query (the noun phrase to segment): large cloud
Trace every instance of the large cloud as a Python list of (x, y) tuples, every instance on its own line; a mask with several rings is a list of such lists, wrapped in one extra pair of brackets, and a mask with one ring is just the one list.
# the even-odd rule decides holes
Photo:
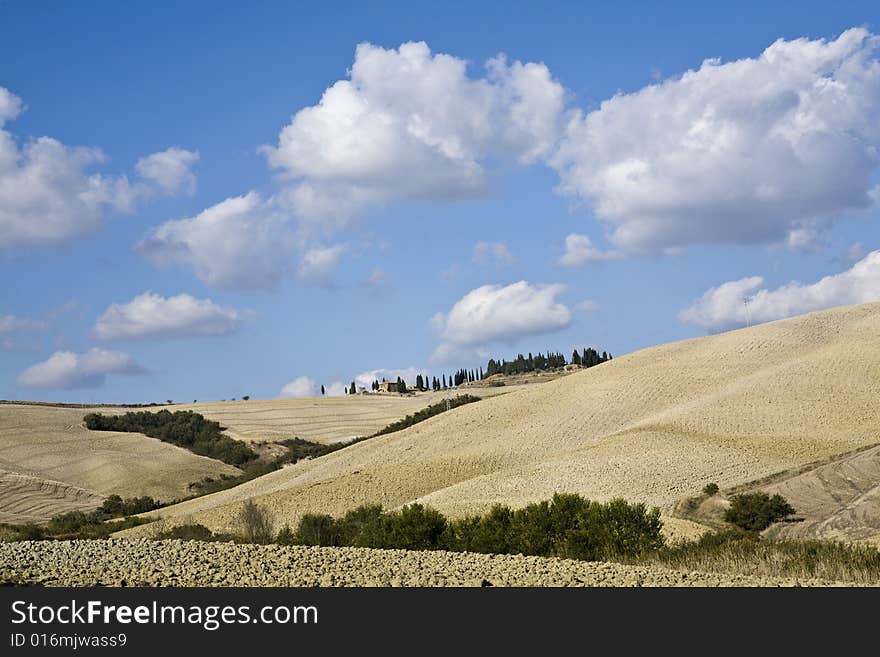
[(533, 285), (524, 280), (506, 286), (488, 285), (474, 289), (457, 302), (447, 314), (437, 314), (432, 321), (440, 332), (441, 342), (431, 358), (435, 361), (444, 362), (468, 354), (472, 354), (480, 348), (495, 342), (512, 342), (521, 337), (544, 334), (567, 327), (571, 321), (571, 311), (556, 299), (565, 290), (563, 285)]
[[(57, 243), (85, 233), (99, 225), (104, 214), (132, 212), (138, 200), (169, 190), (157, 187), (151, 179), (133, 183), (125, 176), (115, 176), (89, 172), (90, 168), (106, 160), (100, 149), (69, 147), (54, 138), (44, 136), (29, 141), (20, 148), (10, 132), (0, 129), (0, 248)], [(0, 86), (0, 128), (23, 110), (22, 100)]]
[(45, 361), (35, 364), (24, 371), (17, 377), (16, 384), (22, 388), (41, 389), (63, 389), (96, 388), (103, 386), (108, 374), (139, 374), (146, 371), (128, 355), (123, 353), (94, 348), (82, 353), (60, 351), (56, 352)]
[(778, 40), (757, 57), (724, 63), (707, 59), (699, 69), (630, 94), (620, 94), (602, 103), (598, 110), (576, 117), (571, 123), (552, 162), (561, 175), (561, 190), (591, 204), (616, 246), (630, 251), (657, 250), (697, 243), (745, 243), (787, 241), (792, 247), (812, 248), (824, 222), (845, 211), (872, 204), (872, 174), (876, 171), (880, 144), (880, 66), (874, 56), (879, 39), (862, 28), (848, 30), (835, 40)]
[(194, 217), (166, 222), (155, 229), (138, 245), (137, 249), (158, 264), (179, 264), (191, 267), (200, 280), (209, 285), (221, 288), (255, 289), (274, 286), (289, 266), (296, 239), (288, 217), (272, 200), (263, 200), (257, 192), (251, 192), (244, 196), (230, 198), (206, 209)]
[(855, 264), (852, 268), (838, 274), (825, 277), (812, 284), (790, 283), (774, 290), (762, 289), (763, 279), (759, 275), (728, 282), (708, 290), (700, 298), (679, 314), (680, 321), (694, 324), (714, 331), (738, 327), (751, 323), (766, 322), (835, 306), (880, 301), (880, 251), (873, 251)]
[(93, 329), (94, 336), (103, 340), (126, 339), (154, 339), (199, 336), (220, 336), (235, 332), (243, 319), (237, 311), (221, 307), (209, 299), (197, 299), (187, 294), (182, 294), (167, 298), (151, 292), (146, 292), (123, 304), (112, 304), (97, 321)]
[(298, 216), (336, 225), (367, 205), (398, 198), (437, 199), (463, 198), (484, 192), (486, 185), (485, 159), (496, 155), (529, 163), (549, 153), (560, 131), (565, 92), (543, 64), (513, 62), (509, 65), (502, 55), (488, 62), (486, 78), (468, 78), (466, 61), (444, 54), (433, 54), (425, 43), (405, 43), (397, 49), (386, 49), (366, 43), (358, 45), (348, 79), (338, 81), (325, 91), (319, 104), (300, 110), (280, 133), (277, 147), (264, 148), (269, 163), (295, 182), (287, 198)]

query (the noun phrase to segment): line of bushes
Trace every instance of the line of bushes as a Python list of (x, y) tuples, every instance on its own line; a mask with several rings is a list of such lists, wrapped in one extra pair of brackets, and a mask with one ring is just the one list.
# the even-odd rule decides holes
[(117, 495), (110, 495), (100, 507), (91, 512), (73, 511), (53, 516), (45, 526), (32, 523), (21, 525), (1, 525), (8, 540), (88, 539), (105, 539), (115, 532), (142, 524), (149, 521), (132, 516), (159, 508), (160, 504), (148, 496), (124, 499)]
[(498, 504), (486, 514), (451, 521), (438, 511), (419, 504), (412, 504), (395, 511), (386, 511), (377, 505), (360, 506), (337, 519), (325, 514), (306, 514), (300, 521), (295, 531), (286, 526), (279, 533), (277, 541), (284, 544), (323, 546), (351, 546), (391, 549), (463, 551), (500, 554), (520, 554), (590, 560), (606, 560), (624, 556), (633, 556), (662, 547), (663, 541), (659, 508), (648, 510), (644, 504), (632, 504), (622, 499), (601, 503), (588, 500), (576, 494), (556, 494), (551, 500), (532, 504), (516, 511)]
[(207, 477), (201, 481), (190, 484), (190, 488), (198, 496), (229, 489), (248, 481), (303, 459), (317, 458), (374, 437), (398, 431), (423, 421), (438, 414), (481, 399), (472, 395), (465, 394), (434, 404), (389, 425), (371, 435), (354, 438), (347, 441), (325, 444), (306, 440), (298, 437), (283, 440), (276, 443), (287, 447), (286, 453), (268, 462), (263, 461), (246, 463), (242, 467), (243, 473), (237, 476), (221, 475), (220, 478)]
[(443, 412), (471, 403), (478, 402), (482, 398), (469, 394), (464, 394), (432, 404), (400, 420), (394, 422), (373, 434), (369, 437), (374, 437), (399, 431), (426, 420)]
[(178, 411), (173, 413), (167, 410), (162, 410), (157, 412), (130, 412), (120, 415), (105, 415), (97, 413), (89, 413), (84, 419), (87, 428), (91, 430), (130, 432), (141, 433), (178, 446), (203, 456), (217, 459), (231, 465), (238, 466), (257, 458), (257, 454), (244, 443), (226, 436), (218, 422), (208, 420), (198, 413), (191, 411)]

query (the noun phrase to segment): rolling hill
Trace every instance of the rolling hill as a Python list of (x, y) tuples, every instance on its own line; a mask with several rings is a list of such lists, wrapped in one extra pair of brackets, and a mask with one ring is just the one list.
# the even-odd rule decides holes
[[(237, 469), (216, 460), (195, 455), (188, 451), (140, 434), (92, 431), (86, 429), (82, 423), (84, 415), (90, 411), (111, 412), (106, 408), (71, 408), (34, 404), (0, 404), (0, 522), (18, 523), (43, 521), (58, 513), (96, 508), (107, 495), (116, 494), (125, 497), (148, 495), (166, 501), (188, 496), (188, 485), (205, 477), (239, 473)], [(128, 409), (111, 409), (118, 413)]]
[[(598, 500), (621, 496), (670, 510), (677, 499), (697, 493), (707, 482), (717, 482), (722, 489), (751, 482), (779, 472), (880, 443), (880, 415), (877, 411), (880, 374), (880, 303), (844, 307), (721, 334), (652, 347), (554, 381), (488, 399), (440, 415), (401, 432), (366, 441), (312, 461), (301, 462), (229, 490), (163, 509), (153, 515), (173, 522), (196, 521), (218, 530), (233, 530), (240, 503), (249, 498), (267, 506), (277, 523), (294, 522), (307, 510), (337, 514), (367, 501), (392, 507), (418, 500), (454, 516), (485, 510), (497, 501), (515, 506), (550, 497), (556, 491), (577, 492)], [(150, 533), (150, 525), (129, 530), (129, 535)]]

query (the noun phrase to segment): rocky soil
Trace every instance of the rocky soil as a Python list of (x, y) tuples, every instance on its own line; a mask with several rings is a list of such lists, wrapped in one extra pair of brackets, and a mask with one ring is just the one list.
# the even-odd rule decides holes
[(118, 539), (106, 541), (56, 541), (0, 543), (0, 583), (54, 586), (484, 586), (825, 586), (830, 583), (813, 580), (777, 579), (667, 570), (662, 568), (520, 556), (348, 548), (287, 547), (171, 540), (159, 541)]

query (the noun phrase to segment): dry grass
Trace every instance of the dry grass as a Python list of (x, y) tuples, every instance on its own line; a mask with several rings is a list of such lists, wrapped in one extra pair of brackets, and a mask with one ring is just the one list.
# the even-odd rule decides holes
[[(338, 514), (364, 503), (380, 503), (390, 509), (415, 500), (426, 503), (452, 517), (483, 511), (497, 501), (514, 507), (549, 497), (559, 490), (601, 500), (621, 496), (669, 510), (677, 499), (697, 493), (710, 481), (725, 489), (875, 443), (880, 432), (876, 403), (880, 392), (880, 303), (841, 308), (732, 332), (650, 348), (539, 386), (528, 387), (446, 413), (401, 432), (369, 440), (313, 461), (302, 462), (232, 489), (160, 511), (165, 518), (189, 517), (218, 531), (228, 531), (240, 502), (252, 498), (267, 506), (278, 521), (294, 524), (305, 511)], [(676, 520), (668, 523), (692, 533), (694, 526)]]
[(125, 497), (148, 495), (160, 500), (171, 500), (186, 496), (188, 484), (208, 476), (239, 473), (235, 468), (139, 434), (88, 431), (81, 424), (87, 409), (8, 404), (0, 407), (0, 522), (40, 522), (60, 512), (91, 509), (99, 505), (104, 496), (115, 493)]
[(636, 559), (632, 563), (649, 566), (659, 566), (679, 570), (686, 570), (761, 578), (782, 577), (802, 580), (815, 579), (876, 586), (880, 583), (880, 552), (871, 546), (846, 544), (829, 541), (770, 541), (733, 533), (708, 536), (698, 541), (681, 543), (661, 550), (651, 555)]

